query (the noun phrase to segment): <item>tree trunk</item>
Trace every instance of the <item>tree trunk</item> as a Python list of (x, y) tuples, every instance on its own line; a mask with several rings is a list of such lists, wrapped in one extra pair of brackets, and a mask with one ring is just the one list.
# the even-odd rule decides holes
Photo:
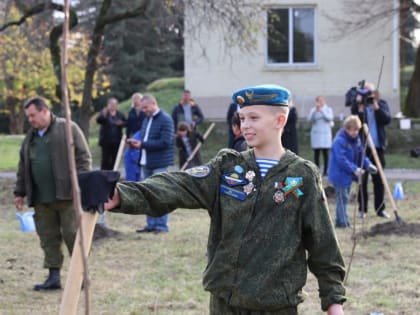
[(92, 106), (92, 97), (93, 81), (97, 68), (97, 57), (99, 53), (102, 42), (103, 32), (103, 27), (100, 32), (96, 32), (93, 34), (92, 43), (89, 49), (87, 60), (84, 83), (82, 101), (80, 115), (79, 125), (88, 140), (89, 134), (89, 127), (90, 119), (93, 113)]
[(403, 109), (404, 116), (413, 117), (420, 117), (420, 50), (418, 46), (416, 56), (415, 68), (411, 78), (408, 92)]
[[(51, 30), (49, 39), (50, 43), (49, 44), (51, 59), (55, 75), (57, 79), (57, 83), (56, 87), (55, 92), (56, 97), (60, 100), (62, 100), (61, 77), (61, 54), (60, 45), (59, 41), (62, 35), (63, 28), (63, 24), (61, 24), (56, 26)], [(70, 20), (69, 28), (71, 29), (78, 24), (78, 18), (76, 14), (73, 10), (70, 10)]]
[(110, 7), (112, 0), (104, 0), (100, 9), (99, 14), (95, 22), (95, 26), (93, 30), (92, 38), (92, 42), (87, 55), (87, 61), (83, 91), (81, 108), (80, 113), (80, 118), (79, 123), (80, 127), (85, 135), (86, 139), (89, 139), (89, 126), (90, 120), (92, 113), (92, 97), (93, 81), (97, 68), (97, 58), (99, 54), (102, 41), (104, 33), (104, 29), (105, 25), (103, 22)]
[(19, 106), (19, 103), (22, 101), (17, 98), (12, 96), (8, 96), (6, 100), (6, 107), (9, 111), (10, 115), (9, 116), (9, 133), (12, 134), (22, 134), (24, 129), (24, 113), (23, 106)]

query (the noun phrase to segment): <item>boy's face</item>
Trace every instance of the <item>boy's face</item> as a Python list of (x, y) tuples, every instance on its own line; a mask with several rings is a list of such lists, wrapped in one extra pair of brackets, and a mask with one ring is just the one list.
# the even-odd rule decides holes
[(178, 129), (178, 135), (182, 137), (187, 136), (187, 130)]
[(272, 106), (260, 105), (248, 106), (241, 108), (239, 115), (241, 122), (241, 130), (242, 134), (246, 140), (248, 146), (256, 148), (263, 148), (272, 143), (280, 141), (281, 131), (284, 127), (286, 120), (286, 116), (278, 111), (279, 110)]
[(347, 133), (351, 138), (355, 138), (357, 137), (359, 133), (359, 129), (356, 127), (353, 127), (349, 128), (345, 129), (345, 130)]

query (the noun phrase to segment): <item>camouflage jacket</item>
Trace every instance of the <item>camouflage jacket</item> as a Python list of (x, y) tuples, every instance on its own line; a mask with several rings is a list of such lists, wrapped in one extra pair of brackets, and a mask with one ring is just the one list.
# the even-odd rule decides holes
[(240, 153), (225, 148), (206, 165), (179, 172), (157, 174), (140, 183), (126, 182), (117, 185), (121, 200), (120, 208), (113, 211), (135, 214), (140, 213), (155, 216), (160, 216), (177, 208), (207, 209), (211, 218), (211, 223), (208, 242), (208, 264), (205, 271), (203, 282), (205, 289), (226, 300), (231, 306), (256, 310), (275, 310), (287, 306), (294, 306), (303, 301), (301, 291), (306, 281), (308, 266), (318, 279), (322, 310), (326, 310), (333, 303), (343, 304), (345, 291), (342, 282), (345, 274), (343, 261), (330, 218), (318, 171), (312, 163), (303, 159), (288, 151), (277, 165), (270, 169), (264, 178), (260, 177), (253, 150)]

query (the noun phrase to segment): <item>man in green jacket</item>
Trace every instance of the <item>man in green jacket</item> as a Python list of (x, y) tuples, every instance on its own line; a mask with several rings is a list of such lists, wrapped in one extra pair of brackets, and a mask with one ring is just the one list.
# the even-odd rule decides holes
[(210, 291), (210, 315), (246, 314), (251, 315), (286, 315), (297, 314), (297, 305), (303, 301), (302, 289), (306, 281), (308, 268), (317, 277), (322, 309), (330, 315), (342, 315), (345, 298), (343, 283), (345, 272), (343, 261), (330, 217), (323, 191), (321, 178), (316, 166), (285, 149), (281, 142), (281, 134), (286, 123), (289, 108), (290, 92), (286, 89), (272, 84), (242, 89), (233, 94), (233, 101), (240, 105), (241, 130), (250, 149), (241, 153), (227, 149), (221, 151), (206, 165), (192, 168), (184, 172), (163, 173), (151, 177), (142, 182), (126, 182), (118, 184), (112, 199), (104, 207), (116, 212), (160, 216), (178, 208), (207, 209), (211, 218), (208, 246), (208, 262), (204, 275), (203, 283), (206, 290)]
[[(40, 239), (41, 246), (44, 252), (44, 268), (49, 268), (49, 275), (45, 282), (34, 285), (34, 291), (61, 289), (60, 272), (63, 261), (63, 254), (61, 248), (63, 239), (71, 256), (77, 228), (72, 200), (72, 192), (68, 153), (69, 146), (65, 140), (65, 119), (57, 117), (51, 113), (44, 99), (40, 97), (34, 97), (27, 101), (24, 106), (26, 116), (32, 127), (27, 133), (20, 150), (20, 157), (14, 194), (16, 207), (20, 212), (23, 208), (25, 196), (29, 207), (34, 207), (35, 211), (34, 219), (37, 233)], [(74, 149), (77, 172), (91, 170), (91, 154), (86, 139), (78, 126), (72, 121), (71, 128), (74, 140)]]

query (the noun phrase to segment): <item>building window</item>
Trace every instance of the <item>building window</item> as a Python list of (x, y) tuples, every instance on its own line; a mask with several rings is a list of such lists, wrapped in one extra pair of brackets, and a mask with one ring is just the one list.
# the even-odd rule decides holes
[(267, 58), (268, 64), (281, 64), (290, 65), (303, 64), (315, 64), (315, 51), (314, 47), (315, 35), (315, 23), (314, 8), (302, 7), (297, 8), (276, 8), (267, 10)]

